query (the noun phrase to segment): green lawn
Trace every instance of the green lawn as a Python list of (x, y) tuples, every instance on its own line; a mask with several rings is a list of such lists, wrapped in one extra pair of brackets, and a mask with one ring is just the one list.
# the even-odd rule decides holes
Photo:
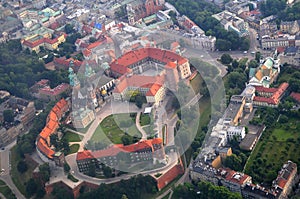
[(28, 169), (25, 173), (21, 174), (17, 169), (17, 165), (21, 158), (17, 151), (17, 147), (16, 146), (12, 148), (11, 153), (11, 163), (12, 169), (11, 171), (12, 179), (14, 183), (19, 190), (23, 195), (27, 196), (26, 189), (26, 183), (32, 176), (33, 170), (36, 168), (38, 164), (35, 162), (28, 159), (25, 159), (28, 167)]
[(135, 124), (135, 117), (130, 117), (129, 114), (125, 113), (126, 114), (119, 114), (111, 115), (105, 118), (100, 124), (97, 128), (92, 137), (91, 140), (95, 142), (99, 142), (108, 139), (115, 144), (120, 144), (122, 143), (121, 138), (125, 133), (123, 132), (127, 132), (127, 133), (132, 136), (136, 135), (141, 138), (141, 134), (138, 130)]
[(4, 181), (0, 180), (0, 193), (4, 195), (6, 198), (7, 199), (16, 199), (15, 195), (13, 193), (10, 188), (6, 185)]
[(64, 138), (65, 138), (70, 142), (80, 142), (82, 140), (83, 136), (79, 135), (78, 134), (67, 131), (65, 135), (64, 134)]
[(300, 148), (298, 147), (300, 143), (300, 135), (299, 133), (300, 127), (294, 128), (299, 123), (299, 119), (295, 118), (290, 118), (289, 123), (285, 124), (281, 124), (277, 123), (273, 128), (268, 129), (264, 132), (262, 137), (258, 143), (256, 147), (250, 156), (248, 161), (245, 167), (244, 172), (252, 176), (254, 182), (259, 183), (263, 182), (270, 183), (275, 178), (277, 173), (282, 166), (287, 160), (291, 160), (299, 165), (300, 161)]
[(200, 91), (203, 80), (200, 74), (198, 73), (194, 79), (190, 81), (190, 83), (193, 89), (196, 94)]
[(71, 154), (78, 152), (80, 145), (78, 144), (74, 144), (70, 146), (70, 150), (68, 154), (68, 155)]
[(149, 125), (151, 121), (151, 119), (150, 114), (143, 114), (143, 112), (140, 116), (140, 125), (142, 126)]

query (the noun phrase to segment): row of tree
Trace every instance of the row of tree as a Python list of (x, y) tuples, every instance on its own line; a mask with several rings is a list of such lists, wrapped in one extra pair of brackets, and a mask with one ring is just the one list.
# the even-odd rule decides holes
[(182, 185), (177, 186), (174, 190), (173, 197), (171, 198), (178, 199), (182, 198), (197, 199), (217, 199), (215, 198), (222, 199), (242, 199), (242, 197), (240, 194), (229, 191), (226, 187), (222, 186), (216, 186), (209, 182), (201, 181), (195, 187), (193, 184), (189, 183), (185, 183)]
[(138, 175), (133, 177), (128, 180), (122, 180), (117, 183), (108, 185), (106, 184), (101, 184), (99, 188), (97, 190), (86, 193), (80, 195), (79, 199), (99, 198), (99, 196), (104, 199), (115, 199), (126, 198), (131, 199), (144, 198), (146, 194), (147, 195), (156, 193), (157, 191), (156, 183), (155, 179), (148, 175), (149, 176), (146, 176)]

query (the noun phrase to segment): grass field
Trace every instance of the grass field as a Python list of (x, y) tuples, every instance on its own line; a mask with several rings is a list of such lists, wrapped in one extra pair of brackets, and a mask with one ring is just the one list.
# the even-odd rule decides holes
[(68, 155), (71, 154), (78, 152), (80, 145), (78, 144), (74, 144), (70, 146), (70, 150), (68, 154)]
[(300, 148), (298, 147), (300, 143), (300, 136), (299, 132), (300, 128), (298, 118), (290, 118), (289, 123), (283, 124), (278, 123), (272, 128), (265, 131), (261, 139), (258, 143), (255, 149), (252, 153), (245, 167), (244, 172), (252, 176), (253, 177), (253, 181), (259, 183), (264, 182), (270, 184), (273, 179), (276, 178), (278, 172), (282, 166), (287, 160), (291, 160), (299, 165), (300, 161)]
[(82, 140), (83, 136), (79, 135), (78, 134), (67, 131), (65, 135), (64, 134), (64, 138), (65, 138), (70, 142), (80, 142)]
[(129, 135), (133, 136), (136, 135), (141, 138), (141, 134), (138, 130), (135, 124), (135, 118), (132, 118), (128, 116), (130, 115), (126, 113), (124, 114), (119, 114), (111, 115), (105, 118), (100, 124), (97, 128), (92, 137), (91, 140), (95, 142), (99, 142), (103, 140), (107, 140), (108, 139), (115, 144), (120, 144), (122, 143), (121, 138), (125, 133), (126, 131)]
[(17, 169), (17, 165), (21, 158), (17, 151), (17, 147), (16, 146), (12, 148), (11, 153), (11, 163), (12, 169), (11, 171), (12, 179), (14, 183), (21, 193), (26, 196), (26, 183), (32, 176), (33, 171), (36, 167), (38, 164), (35, 162), (29, 159), (25, 159), (26, 164), (27, 162), (28, 169), (26, 172), (21, 174)]
[(4, 195), (6, 199), (16, 199), (15, 195), (13, 193), (9, 187), (1, 180), (0, 181), (0, 193)]
[(201, 87), (203, 82), (203, 80), (200, 74), (197, 74), (195, 78), (194, 79), (190, 81), (190, 83), (195, 93), (201, 92), (200, 91)]
[(151, 121), (151, 119), (150, 114), (143, 114), (143, 112), (140, 116), (140, 125), (142, 126), (149, 125)]

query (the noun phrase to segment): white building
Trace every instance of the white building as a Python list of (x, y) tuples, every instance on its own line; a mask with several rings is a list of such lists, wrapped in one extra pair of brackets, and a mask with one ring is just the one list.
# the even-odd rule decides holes
[(235, 137), (237, 137), (239, 142), (240, 141), (245, 137), (245, 127), (239, 126), (229, 126), (227, 129), (227, 136), (228, 140), (232, 140)]

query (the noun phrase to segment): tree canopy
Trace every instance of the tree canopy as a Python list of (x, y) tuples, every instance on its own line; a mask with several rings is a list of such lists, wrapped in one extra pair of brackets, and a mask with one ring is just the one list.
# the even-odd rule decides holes
[(30, 99), (31, 97), (29, 89), (35, 82), (43, 78), (49, 79), (51, 83), (51, 86), (56, 86), (64, 82), (68, 82), (67, 71), (48, 71), (45, 67), (43, 61), (40, 61), (36, 53), (32, 53), (24, 51), (22, 51), (20, 40), (11, 40), (6, 43), (2, 43), (0, 47), (0, 90), (5, 90), (18, 97)]
[(221, 12), (220, 8), (210, 2), (204, 1), (180, 0), (182, 1), (170, 0), (166, 0), (169, 2), (183, 15), (187, 16), (196, 23), (199, 27), (205, 31), (207, 35), (216, 36), (217, 39), (216, 44), (216, 48), (221, 51), (225, 51), (229, 49), (234, 50), (242, 49), (240, 50), (248, 50), (249, 46), (249, 42), (248, 38), (242, 38), (238, 36), (236, 32), (230, 31), (226, 31), (222, 26), (219, 21), (211, 16), (212, 15)]
[(216, 186), (209, 182), (202, 181), (198, 183), (197, 187), (190, 183), (185, 183), (182, 185), (177, 186), (174, 190), (173, 196), (172, 198), (178, 199), (182, 198), (197, 199), (217, 199), (215, 198), (222, 199), (242, 199), (242, 197), (240, 194), (229, 191), (226, 187), (222, 186)]
[(157, 192), (156, 182), (150, 175), (146, 176), (138, 175), (133, 177), (128, 180), (122, 180), (117, 183), (113, 184), (101, 184), (99, 188), (97, 190), (86, 193), (83, 194), (79, 196), (79, 199), (99, 198), (99, 196), (104, 199), (119, 199), (123, 197), (123, 195), (126, 195), (128, 199), (144, 198), (143, 196), (155, 193)]

